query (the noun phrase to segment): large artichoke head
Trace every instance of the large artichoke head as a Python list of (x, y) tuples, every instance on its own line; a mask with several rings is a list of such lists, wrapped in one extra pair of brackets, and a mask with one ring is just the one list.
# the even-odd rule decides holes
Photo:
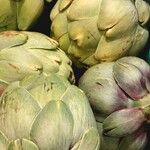
[(75, 86), (70, 84), (66, 78), (62, 76), (54, 74), (50, 74), (47, 76), (42, 74), (40, 75), (32, 75), (26, 76), (23, 80), (11, 83), (3, 93), (0, 100), (0, 149), (5, 150), (71, 150), (99, 150), (99, 135), (97, 130), (96, 123), (95, 119), (88, 101), (84, 93), (80, 89)]
[(87, 0), (58, 0), (50, 15), (52, 22), (51, 29), (53, 33), (52, 35), (59, 43), (61, 48), (67, 52), (77, 65), (78, 62), (90, 66), (102, 62), (109, 61), (113, 61), (127, 55), (137, 55), (141, 49), (145, 46), (149, 34), (146, 28), (146, 24), (150, 17), (150, 6), (146, 1), (142, 0), (92, 0), (87, 2)]
[[(11, 30), (25, 30), (29, 29), (34, 22), (38, 19), (42, 12), (44, 5), (44, 0), (0, 0), (0, 31)], [(50, 2), (52, 0), (45, 0)]]
[(89, 100), (95, 112), (96, 119), (99, 124), (100, 128), (103, 132), (105, 136), (120, 138), (122, 142), (118, 141), (119, 144), (117, 148), (120, 150), (129, 149), (142, 149), (146, 143), (147, 139), (146, 134), (146, 125), (148, 125), (150, 121), (149, 119), (150, 113), (150, 65), (143, 60), (139, 58), (133, 57), (129, 57), (125, 57), (120, 59), (115, 62), (108, 62), (96, 65), (87, 70), (80, 80), (79, 86), (86, 94), (89, 98)]
[(6, 31), (0, 33), (0, 86), (1, 92), (9, 83), (23, 79), (26, 75), (33, 74), (39, 74), (43, 73), (47, 75), (51, 73), (56, 73), (66, 77), (67, 78), (72, 82), (74, 81), (74, 77), (73, 72), (71, 66), (71, 62), (64, 52), (62, 50), (58, 48), (58, 43), (48, 37), (44, 35), (39, 33), (18, 31)]

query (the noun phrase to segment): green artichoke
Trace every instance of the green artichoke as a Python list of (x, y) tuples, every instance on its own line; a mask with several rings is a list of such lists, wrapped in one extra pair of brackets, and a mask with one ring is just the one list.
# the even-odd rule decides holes
[(9, 83), (23, 79), (26, 75), (33, 74), (39, 74), (43, 73), (47, 75), (51, 73), (56, 73), (66, 77), (67, 78), (72, 82), (74, 81), (74, 77), (73, 72), (71, 66), (71, 62), (64, 52), (60, 49), (58, 47), (58, 43), (46, 36), (42, 34), (33, 32), (10, 31), (0, 32), (0, 94), (6, 88)]
[(150, 65), (143, 60), (139, 58), (129, 56), (131, 57), (125, 57), (120, 59), (115, 62), (108, 62), (96, 65), (92, 67), (88, 70), (85, 73), (81, 78), (79, 83), (79, 87), (86, 93), (92, 106), (93, 107), (96, 119), (104, 136), (103, 139), (107, 138), (106, 143), (110, 140), (106, 137), (114, 138), (115, 143), (118, 142), (118, 146), (115, 150), (122, 150), (126, 149), (131, 150), (139, 150), (143, 149), (147, 141), (146, 126), (150, 121), (149, 115), (150, 117)]
[(150, 6), (146, 1), (142, 0), (92, 0), (87, 2), (87, 0), (58, 0), (51, 13), (50, 17), (52, 21), (51, 29), (53, 33), (52, 32), (52, 37), (58, 41), (60, 45), (60, 48), (64, 50), (72, 59), (75, 63), (83, 64), (90, 66), (102, 62), (109, 61), (113, 61), (127, 55), (137, 55), (139, 52), (145, 45), (147, 41), (149, 35), (146, 25), (150, 17)]
[(9, 85), (3, 93), (0, 100), (0, 149), (5, 150), (71, 150), (99, 150), (99, 136), (94, 116), (88, 101), (84, 93), (80, 89), (75, 86), (70, 84), (66, 78), (62, 76), (54, 74), (50, 74), (47, 76), (43, 74), (39, 75), (39, 74), (26, 76), (23, 80), (14, 82)]
[[(0, 0), (0, 31), (11, 30), (25, 30), (29, 29), (34, 22), (38, 19), (41, 14), (44, 7), (44, 0)], [(50, 2), (52, 0), (46, 0)]]

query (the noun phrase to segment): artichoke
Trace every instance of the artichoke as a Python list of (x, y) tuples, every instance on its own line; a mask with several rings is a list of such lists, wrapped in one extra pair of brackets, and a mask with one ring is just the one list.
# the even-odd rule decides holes
[[(0, 7), (1, 5), (0, 12), (0, 31), (11, 30), (26, 30), (30, 28), (32, 24), (36, 21), (41, 14), (44, 7), (44, 0), (0, 0)], [(50, 2), (52, 0), (46, 0)]]
[(139, 52), (145, 45), (147, 41), (149, 34), (146, 28), (147, 23), (150, 17), (150, 6), (146, 1), (142, 0), (94, 0), (90, 1), (84, 0), (58, 0), (51, 13), (50, 17), (52, 21), (51, 29), (52, 31), (52, 37), (58, 41), (60, 45), (60, 48), (64, 50), (72, 59), (77, 65), (83, 64), (89, 66), (102, 62), (109, 61), (113, 61), (118, 59), (124, 56), (131, 55), (137, 55)]
[(0, 149), (5, 150), (46, 150), (99, 150), (99, 136), (94, 116), (86, 96), (80, 89), (73, 85), (71, 85), (65, 77), (55, 74), (49, 74), (48, 76), (43, 74), (39, 75), (37, 74), (35, 75), (28, 75), (22, 80), (11, 83), (6, 89), (1, 96), (0, 103)]
[(120, 59), (115, 62), (107, 62), (100, 64), (94, 66), (87, 70), (81, 78), (79, 82), (79, 87), (85, 92), (88, 97), (91, 104), (94, 110), (95, 115), (99, 128), (103, 133), (102, 139), (104, 140), (103, 145), (109, 141), (114, 140), (114, 143), (118, 143), (116, 150), (122, 150), (126, 149), (131, 150), (139, 150), (143, 149), (146, 144), (147, 140), (146, 126), (149, 125), (150, 120), (149, 115), (150, 117), (150, 65), (143, 60), (139, 58), (129, 56), (131, 57), (125, 57)]
[(66, 77), (67, 78), (72, 82), (74, 81), (74, 77), (73, 72), (71, 66), (71, 62), (64, 52), (60, 49), (58, 47), (58, 43), (46, 36), (42, 34), (33, 32), (19, 31), (6, 31), (0, 33), (0, 93), (12, 82), (17, 81), (23, 79), (26, 75), (33, 74), (39, 74), (43, 73), (47, 75), (51, 73), (56, 73)]

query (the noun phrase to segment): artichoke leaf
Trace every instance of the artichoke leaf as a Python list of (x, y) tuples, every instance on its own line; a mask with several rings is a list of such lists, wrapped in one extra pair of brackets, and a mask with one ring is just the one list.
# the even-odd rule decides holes
[[(25, 48), (36, 49), (34, 50), (39, 49), (45, 50), (43, 49), (47, 50), (51, 50), (53, 51), (57, 50), (58, 44), (56, 41), (50, 38), (43, 34), (35, 32), (29, 32), (23, 31), (25, 32), (21, 32), (23, 33), (28, 37), (28, 41), (23, 45)], [(40, 41), (42, 42), (39, 42)]]
[(61, 0), (59, 6), (59, 10), (62, 11), (68, 7), (74, 0)]
[(87, 48), (87, 52), (90, 51), (90, 49), (96, 48), (99, 42), (101, 35), (98, 30), (97, 25), (97, 16), (93, 16), (95, 17), (92, 17), (88, 19), (84, 20), (74, 21), (68, 24), (68, 28), (69, 38), (75, 42), (76, 42), (77, 46), (85, 50), (84, 52), (85, 54)]
[(71, 144), (75, 144), (79, 138), (80, 138), (87, 128), (93, 127), (97, 128), (96, 127), (94, 116), (90, 106), (87, 98), (83, 92), (83, 91), (79, 89), (75, 86), (74, 85), (70, 85), (67, 89), (66, 91), (61, 98), (61, 99), (69, 108), (71, 110), (74, 121), (73, 136), (73, 143)]
[(140, 108), (132, 108), (128, 109), (122, 109), (118, 111), (116, 111), (110, 115), (104, 120), (103, 125), (103, 131), (105, 135), (116, 137), (122, 137), (130, 134), (134, 132), (140, 128), (143, 124), (146, 119), (143, 112)]
[(26, 139), (18, 139), (16, 140), (11, 142), (9, 145), (7, 150), (38, 150), (40, 149), (36, 146), (37, 145), (33, 143), (33, 142)]
[(61, 101), (50, 101), (42, 110), (35, 119), (31, 130), (31, 138), (38, 145), (40, 149), (48, 150), (52, 149), (59, 150), (68, 150), (71, 144), (72, 139), (73, 125), (73, 119), (71, 113), (66, 104)]
[(0, 35), (0, 44), (1, 42), (0, 46), (0, 50), (4, 49), (5, 48), (13, 47), (25, 44), (26, 43), (28, 39), (27, 35), (22, 33), (23, 32), (11, 31), (4, 31), (6, 32), (1, 32)]
[(147, 23), (150, 18), (150, 7), (149, 3), (145, 2), (147, 1), (141, 0), (135, 0), (135, 6), (137, 10), (138, 14), (139, 21), (143, 27), (146, 23)]
[(103, 123), (97, 122), (97, 125), (100, 137), (101, 143), (101, 145), (100, 150), (117, 150), (118, 148), (119, 143), (120, 139), (115, 137), (105, 136), (103, 133)]
[(125, 63), (126, 64), (132, 65), (136, 67), (142, 74), (145, 79), (145, 84), (148, 91), (150, 92), (150, 78), (149, 80), (150, 73), (150, 69), (149, 64), (142, 59), (135, 57), (131, 56), (133, 57), (127, 56), (129, 57), (124, 57), (118, 60), (117, 62), (119, 63), (119, 62), (123, 64)]
[[(52, 74), (48, 76), (47, 77), (43, 75), (36, 76), (32, 75), (33, 76), (28, 76), (21, 81), (19, 85), (26, 86), (28, 90), (35, 100), (37, 101), (41, 108), (43, 108), (49, 101), (54, 100), (59, 100), (60, 98), (64, 93), (65, 92), (68, 85), (66, 84), (69, 84), (67, 80), (61, 79), (57, 76), (53, 74)], [(64, 82), (61, 81), (65, 80), (64, 81)]]
[[(42, 12), (44, 5), (44, 1), (42, 0), (23, 0), (19, 2), (17, 2), (17, 21), (19, 30), (26, 30), (32, 25), (32, 21), (33, 22), (39, 17)], [(34, 10), (33, 8), (34, 6)]]
[(97, 129), (93, 128), (89, 128), (91, 129), (87, 129), (83, 135), (80, 141), (78, 143), (77, 142), (73, 148), (70, 149), (72, 150), (87, 150), (85, 149), (92, 150), (99, 150), (100, 142), (99, 134), (98, 133)]
[(33, 120), (40, 110), (40, 108), (36, 101), (33, 98), (24, 88), (19, 87), (19, 83), (17, 82), (10, 84), (7, 89), (6, 89), (2, 95), (0, 103), (1, 103), (0, 108), (0, 130), (7, 136), (9, 140), (14, 140), (18, 138), (29, 138), (31, 125), (32, 125)]
[(132, 65), (125, 63), (117, 61), (114, 66), (113, 69), (113, 71), (114, 77), (117, 83), (122, 89), (123, 91), (129, 95), (132, 99), (137, 100), (142, 98), (146, 95), (147, 91), (145, 88), (145, 80), (140, 70), (136, 67)]
[(136, 29), (136, 34), (135, 32), (134, 38), (131, 49), (129, 51), (129, 56), (137, 56), (135, 55), (139, 54), (140, 50), (142, 50), (145, 46), (148, 40), (149, 35), (149, 31), (145, 28), (142, 28), (139, 24)]
[(0, 31), (3, 31), (12, 29), (16, 29), (17, 27), (16, 22), (17, 18), (16, 15), (16, 11), (17, 11), (15, 2), (11, 0), (0, 0), (0, 6), (3, 6), (1, 7), (0, 8), (0, 14), (1, 12), (0, 17)]
[(51, 28), (52, 32), (53, 30), (54, 36), (57, 40), (60, 39), (61, 39), (61, 38), (64, 34), (68, 32), (68, 24), (66, 14), (66, 12), (62, 12), (64, 13), (61, 13), (55, 17), (54, 21), (52, 23)]
[(55, 18), (59, 13), (59, 8), (60, 0), (58, 0), (57, 3), (56, 3), (51, 11), (50, 15), (50, 19), (52, 20), (56, 19)]
[(100, 5), (100, 10), (98, 18), (98, 27), (101, 31), (108, 30), (109, 34), (107, 33), (109, 36), (114, 37), (122, 37), (123, 34), (129, 33), (134, 29), (138, 22), (137, 12), (133, 3), (129, 0), (122, 1), (118, 0), (113, 1), (111, 0), (102, 0), (101, 7)]
[(40, 149), (36, 146), (37, 145), (33, 143), (33, 142), (26, 139), (18, 139), (16, 140), (11, 142), (9, 145), (7, 150), (38, 150)]
[(95, 58), (96, 59), (100, 61), (101, 62), (105, 62), (105, 61), (109, 62), (115, 60), (116, 60), (121, 57), (125, 55), (128, 55), (129, 51), (129, 50), (132, 46), (133, 35), (129, 35), (119, 38), (115, 39), (107, 38), (104, 33), (104, 35), (101, 36), (99, 43), (94, 54)]
[(62, 63), (62, 59), (59, 57), (58, 52), (54, 51), (49, 51), (37, 49), (30, 49), (29, 51), (36, 57), (38, 58), (43, 66), (43, 72), (47, 74), (51, 73), (51, 72), (55, 73), (59, 72), (59, 68)]
[(6, 136), (0, 131), (0, 149), (3, 150), (7, 150), (7, 149), (9, 142)]
[[(29, 66), (24, 66), (19, 63), (15, 63), (10, 61), (0, 61), (0, 77), (2, 82), (9, 83), (11, 82), (20, 80), (26, 76), (26, 75), (31, 74), (39, 74), (42, 73), (38, 70), (32, 70), (29, 68), (27, 67)], [(10, 75), (11, 73), (11, 77)]]
[(87, 0), (83, 0), (79, 2), (79, 0), (74, 0), (70, 6), (67, 10), (67, 16), (68, 20), (74, 21), (76, 20), (80, 20), (89, 19), (90, 17), (97, 16), (99, 12), (99, 10), (101, 3), (102, 0), (96, 0), (88, 1), (87, 3)]
[[(7, 64), (13, 69), (18, 71), (15, 72), (22, 72), (19, 70), (24, 70), (25, 72), (24, 68), (28, 68), (27, 70), (30, 72), (35, 72), (39, 73), (41, 72), (43, 67), (39, 59), (36, 57), (26, 49), (25, 48), (23, 49), (19, 47), (13, 47), (15, 48), (4, 49), (0, 51), (0, 57), (2, 65), (3, 63), (4, 62), (11, 62)], [(5, 69), (7, 69), (6, 67)]]

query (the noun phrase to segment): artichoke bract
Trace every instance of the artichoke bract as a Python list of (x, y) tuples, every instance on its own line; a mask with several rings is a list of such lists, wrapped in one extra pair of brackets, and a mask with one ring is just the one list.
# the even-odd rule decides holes
[(6, 31), (0, 33), (0, 92), (2, 92), (9, 83), (23, 79), (26, 75), (33, 74), (39, 74), (43, 73), (47, 75), (50, 73), (56, 73), (60, 75), (64, 76), (71, 82), (75, 81), (74, 80), (74, 75), (71, 66), (72, 62), (70, 60), (62, 50), (58, 47), (58, 43), (52, 39), (42, 34), (34, 32), (18, 31)]
[(54, 74), (50, 74), (47, 76), (42, 74), (40, 75), (32, 75), (26, 76), (23, 80), (14, 82), (9, 85), (3, 93), (0, 100), (0, 148), (4, 150), (40, 150), (38, 149), (45, 150), (99, 150), (100, 141), (95, 119), (91, 108), (87, 98), (84, 93), (80, 89), (75, 86), (70, 84), (66, 78), (62, 76)]
[(100, 64), (94, 66), (87, 70), (81, 78), (79, 82), (79, 87), (85, 92), (89, 99), (91, 105), (92, 105), (99, 128), (103, 132), (104, 138), (103, 136), (104, 143), (106, 143), (113, 138), (114, 142), (118, 144), (116, 150), (131, 149), (137, 149), (141, 150), (145, 145), (147, 141), (146, 126), (149, 122), (150, 108), (150, 65), (143, 60), (139, 58), (129, 56), (131, 57), (125, 57), (120, 59), (115, 62), (107, 62)]
[[(0, 31), (11, 30), (25, 30), (29, 29), (34, 22), (38, 19), (42, 12), (44, 7), (44, 0), (0, 0)], [(50, 2), (52, 0), (46, 0)]]
[(146, 1), (142, 0), (94, 0), (90, 1), (84, 0), (58, 0), (51, 13), (50, 17), (52, 21), (51, 29), (53, 33), (52, 32), (52, 37), (58, 41), (62, 49), (71, 57), (75, 64), (79, 63), (78, 65), (84, 64), (90, 66), (102, 62), (109, 61), (113, 61), (118, 59), (124, 56), (131, 55), (137, 55), (139, 52), (145, 45), (147, 41), (149, 35), (146, 25), (149, 20), (150, 16), (150, 6)]

